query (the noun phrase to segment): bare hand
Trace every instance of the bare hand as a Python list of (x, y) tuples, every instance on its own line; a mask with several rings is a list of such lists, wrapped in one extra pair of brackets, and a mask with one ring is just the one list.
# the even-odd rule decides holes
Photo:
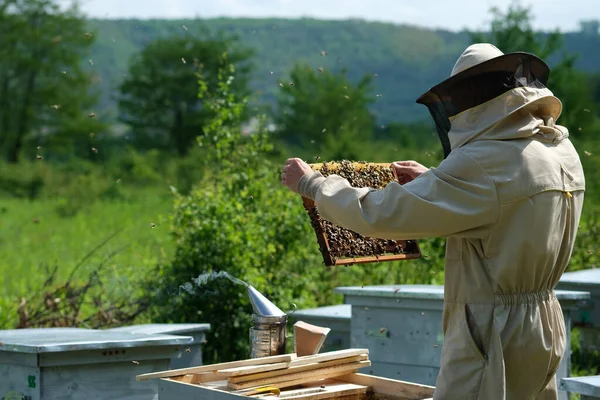
[(429, 169), (427, 168), (417, 162), (413, 161), (397, 161), (392, 164), (396, 171), (398, 177), (398, 181), (401, 185), (409, 182), (413, 180)]
[(286, 162), (281, 175), (281, 182), (291, 190), (298, 193), (298, 184), (301, 178), (306, 174), (313, 172), (309, 165), (301, 159), (297, 158), (289, 158)]

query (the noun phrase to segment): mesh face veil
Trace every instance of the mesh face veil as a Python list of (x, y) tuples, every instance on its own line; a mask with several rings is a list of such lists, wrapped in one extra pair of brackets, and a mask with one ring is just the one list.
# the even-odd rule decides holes
[(545, 88), (550, 72), (548, 66), (540, 59), (534, 55), (522, 52), (515, 52), (490, 59), (460, 72), (434, 87), (418, 98), (416, 102), (427, 107), (434, 121), (444, 152), (444, 159), (449, 155), (451, 148), (448, 135), (451, 129), (451, 118), (467, 110), (482, 104), (516, 88), (527, 87), (541, 89)]

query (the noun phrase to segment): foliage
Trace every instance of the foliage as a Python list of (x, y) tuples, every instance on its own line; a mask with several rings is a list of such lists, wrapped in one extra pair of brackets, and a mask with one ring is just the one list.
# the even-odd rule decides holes
[(51, 134), (54, 138), (52, 145), (73, 152), (72, 143), (77, 141), (80, 136), (103, 129), (103, 125), (92, 117), (95, 98), (90, 89), (90, 71), (82, 62), (94, 40), (94, 35), (86, 31), (86, 24), (75, 5), (62, 12), (53, 0), (6, 0), (0, 6), (0, 156), (13, 164), (18, 161), (27, 139), (45, 137)]
[[(231, 89), (246, 94), (246, 77), (249, 70), (246, 62), (252, 53), (245, 49), (235, 49), (233, 38), (205, 38), (189, 35), (184, 37), (172, 37), (158, 39), (148, 45), (132, 59), (127, 78), (121, 83), (119, 104), (122, 120), (131, 127), (135, 136), (135, 145), (139, 148), (149, 147), (175, 150), (180, 157), (186, 155), (196, 140), (208, 118), (208, 112), (204, 107), (202, 99), (198, 97), (197, 88), (193, 84), (197, 73), (201, 73), (211, 90), (216, 86), (218, 70), (227, 66), (220, 62), (225, 62), (240, 66), (238, 78)], [(229, 53), (226, 59), (219, 56), (225, 51)]]
[(149, 307), (145, 298), (136, 298), (132, 296), (119, 296), (117, 300), (110, 299), (101, 275), (102, 270), (118, 251), (110, 252), (97, 267), (89, 272), (87, 279), (83, 280), (75, 278), (78, 269), (98, 250), (119, 232), (115, 232), (92, 250), (72, 269), (64, 283), (58, 283), (58, 264), (51, 269), (45, 268), (45, 279), (40, 288), (29, 293), (26, 297), (22, 297), (17, 310), (18, 320), (15, 328), (70, 327), (105, 328), (131, 322)]
[(280, 82), (281, 92), (276, 115), (277, 137), (285, 143), (303, 148), (310, 148), (312, 143), (318, 143), (320, 153), (326, 152), (331, 159), (358, 159), (360, 155), (361, 142), (368, 142), (373, 136), (374, 119), (368, 108), (375, 98), (370, 86), (373, 77), (366, 75), (355, 85), (347, 80), (346, 71), (336, 74), (329, 71), (315, 70), (306, 65), (298, 65), (292, 70), (289, 81)]
[(61, 203), (59, 199), (45, 198), (33, 200), (0, 198), (0, 275), (4, 277), (0, 282), (0, 297), (16, 307), (20, 297), (41, 287), (46, 276), (43, 271), (59, 266), (56, 283), (65, 282), (72, 268), (100, 241), (117, 230), (121, 233), (87, 259), (74, 276), (76, 280), (84, 279), (111, 253), (116, 251), (104, 269), (101, 278), (106, 281), (105, 294), (115, 299), (137, 292), (145, 293), (145, 289), (139, 282), (153, 272), (154, 266), (169, 258), (173, 250), (173, 244), (169, 237), (167, 222), (162, 220), (162, 215), (167, 215), (172, 209), (172, 200), (167, 188), (156, 185), (145, 188), (129, 188), (129, 182), (124, 180), (121, 184), (125, 186), (123, 199), (99, 198), (82, 208), (74, 216), (64, 217), (57, 214), (56, 207)]
[[(252, 105), (263, 104), (276, 105), (280, 90), (279, 81), (287, 81), (295, 64), (309, 65), (314, 69), (321, 67), (336, 74), (347, 68), (349, 81), (355, 84), (366, 74), (378, 74), (373, 80), (373, 92), (382, 96), (369, 106), (379, 125), (397, 122), (406, 123), (430, 119), (426, 108), (415, 103), (416, 98), (430, 87), (448, 77), (456, 58), (471, 41), (467, 32), (451, 32), (420, 27), (358, 20), (326, 21), (306, 18), (292, 19), (263, 19), (220, 18), (214, 19), (160, 20), (89, 20), (89, 28), (99, 32), (92, 50), (94, 65), (102, 79), (101, 105), (103, 110), (116, 108), (111, 96), (127, 72), (127, 59), (155, 39), (187, 34), (201, 26), (211, 33), (222, 31), (238, 36), (241, 46), (252, 49), (256, 55), (251, 59), (255, 67), (249, 77), (249, 84), (253, 92)], [(564, 32), (565, 51), (578, 57), (574, 65), (580, 71), (595, 72), (600, 64), (600, 52), (588, 51), (600, 45), (600, 35), (590, 35), (583, 32)], [(563, 55), (557, 52), (546, 60), (553, 66), (560, 61)], [(535, 35), (543, 41), (550, 34), (538, 31)], [(327, 51), (327, 57), (320, 56), (321, 51)]]
[(211, 150), (207, 160), (211, 174), (187, 196), (176, 195), (175, 209), (171, 218), (172, 231), (176, 244), (174, 260), (162, 269), (158, 279), (153, 279), (150, 285), (162, 289), (156, 291), (157, 319), (173, 322), (190, 322), (193, 318), (211, 322), (211, 328), (205, 350), (206, 362), (248, 357), (247, 337), (249, 305), (243, 289), (228, 282), (208, 281), (205, 286), (197, 287), (191, 284), (196, 277), (198, 285), (204, 278), (197, 278), (201, 274), (224, 271), (253, 285), (283, 308), (289, 307), (295, 298), (302, 305), (312, 305), (314, 294), (307, 291), (307, 283), (317, 270), (309, 266), (315, 263), (315, 255), (303, 249), (301, 240), (309, 226), (292, 204), (294, 196), (278, 185), (277, 172), (267, 161), (261, 160), (265, 151), (264, 132), (259, 132), (249, 138), (243, 138), (241, 131), (241, 119), (247, 101), (235, 95), (231, 89), (234, 81), (234, 68), (219, 73), (219, 83), (215, 91), (209, 93), (201, 76), (199, 95), (208, 101), (213, 116), (199, 142)]

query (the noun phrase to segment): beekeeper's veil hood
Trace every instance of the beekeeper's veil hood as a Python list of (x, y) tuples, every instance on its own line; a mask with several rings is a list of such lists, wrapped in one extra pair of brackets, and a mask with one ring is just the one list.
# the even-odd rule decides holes
[(444, 151), (444, 159), (455, 148), (469, 140), (465, 132), (474, 135), (478, 134), (514, 113), (525, 107), (534, 106), (538, 109), (542, 108), (545, 121), (555, 130), (554, 123), (562, 111), (562, 104), (546, 87), (550, 70), (546, 63), (534, 55), (523, 52), (517, 52), (505, 54), (493, 45), (485, 43), (470, 45), (461, 55), (455, 64), (450, 77), (432, 88), (417, 99), (417, 103), (426, 105), (434, 120)]

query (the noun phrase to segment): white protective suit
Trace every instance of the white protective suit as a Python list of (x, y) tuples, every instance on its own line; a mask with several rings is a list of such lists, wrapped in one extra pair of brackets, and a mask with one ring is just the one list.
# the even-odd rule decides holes
[[(553, 291), (570, 259), (583, 205), (585, 181), (579, 157), (568, 137), (567, 128), (555, 124), (562, 110), (561, 102), (546, 88), (519, 87), (452, 117), (449, 135), (452, 151), (437, 168), (432, 168), (407, 184), (391, 183), (382, 190), (351, 187), (346, 180), (335, 174), (324, 178), (318, 171), (305, 175), (299, 183), (299, 193), (314, 200), (323, 218), (367, 236), (390, 239), (447, 238), (445, 266), (445, 297), (443, 319), (444, 341), (440, 371), (436, 384), (434, 400), (468, 399), (503, 400), (557, 399), (556, 372), (565, 348), (566, 334), (562, 311)], [(458, 70), (465, 59), (477, 62), (497, 56), (498, 49), (490, 45), (476, 45), (467, 49), (454, 68)]]

